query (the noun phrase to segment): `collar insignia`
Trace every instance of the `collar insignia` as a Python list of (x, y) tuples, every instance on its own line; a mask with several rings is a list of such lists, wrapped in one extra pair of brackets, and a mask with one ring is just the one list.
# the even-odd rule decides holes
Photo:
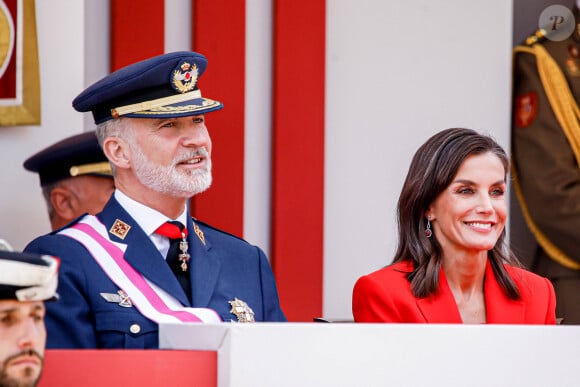
[(111, 293), (100, 293), (100, 294), (107, 302), (116, 303), (120, 306), (127, 308), (132, 307), (133, 305), (131, 300), (127, 294), (122, 290), (118, 290), (117, 294)]
[(196, 84), (198, 76), (198, 69), (195, 63), (192, 65), (186, 61), (182, 61), (175, 69), (172, 74), (172, 78), (171, 83), (172, 87), (177, 91), (181, 93), (185, 93), (193, 90)]
[(194, 221), (193, 225), (194, 227), (194, 231), (198, 237), (204, 245), (206, 244), (205, 241), (204, 235), (202, 230), (201, 230)]
[(117, 218), (109, 231), (109, 232), (114, 235), (121, 239), (124, 239), (128, 233), (131, 227), (131, 226), (122, 221), (118, 219)]
[(243, 301), (235, 297), (234, 299), (227, 302), (232, 306), (230, 313), (235, 314), (239, 322), (255, 322), (254, 313), (252, 309)]

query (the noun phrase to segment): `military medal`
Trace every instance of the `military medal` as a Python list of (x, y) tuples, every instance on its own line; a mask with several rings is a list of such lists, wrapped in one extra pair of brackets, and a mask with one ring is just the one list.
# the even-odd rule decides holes
[(234, 299), (228, 302), (231, 306), (230, 313), (236, 315), (238, 322), (255, 322), (254, 313), (247, 303), (235, 297)]
[(570, 76), (575, 77), (580, 76), (580, 49), (576, 45), (572, 44), (568, 46), (568, 56), (565, 62), (566, 66), (566, 71)]
[(190, 259), (190, 255), (187, 253), (188, 249), (188, 242), (187, 242), (185, 233), (182, 232), (182, 239), (179, 244), (180, 253), (178, 256), (180, 262), (181, 262), (180, 266), (183, 272), (187, 271), (188, 267), (188, 263)]
[(515, 103), (515, 113), (514, 111), (516, 127), (520, 128), (525, 128), (532, 124), (536, 117), (538, 108), (538, 98), (536, 92), (530, 92), (517, 96)]

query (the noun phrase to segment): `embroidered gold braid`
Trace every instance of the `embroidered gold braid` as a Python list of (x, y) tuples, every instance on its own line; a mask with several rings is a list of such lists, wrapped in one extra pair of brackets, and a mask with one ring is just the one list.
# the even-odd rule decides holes
[[(519, 46), (514, 49), (514, 55), (520, 52), (535, 55), (540, 78), (553, 111), (571, 147), (577, 162), (580, 166), (580, 111), (561, 69), (541, 44), (535, 44), (531, 47)], [(580, 264), (569, 257), (548, 239), (539, 229), (532, 220), (522, 194), (515, 170), (512, 166), (512, 174), (516, 194), (521, 205), (523, 215), (531, 231), (541, 246), (550, 258), (567, 268), (580, 271)]]

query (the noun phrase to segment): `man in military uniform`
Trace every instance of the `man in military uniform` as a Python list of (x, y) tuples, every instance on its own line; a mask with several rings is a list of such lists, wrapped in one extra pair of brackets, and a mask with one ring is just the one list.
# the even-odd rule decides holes
[(52, 257), (29, 254), (0, 250), (0, 386), (36, 386), (42, 372), (46, 337), (46, 331), (44, 323), (45, 309), (44, 300), (55, 299), (55, 294), (58, 278), (58, 260)]
[[(563, 324), (580, 324), (580, 171), (579, 167), (580, 147), (580, 131), (578, 103), (580, 99), (580, 33), (578, 23), (572, 35), (563, 41), (550, 40), (544, 29), (528, 39), (525, 45), (516, 47), (514, 59), (514, 99), (512, 133), (512, 152), (514, 167), (515, 188), (527, 223), (539, 246), (530, 269), (552, 280), (557, 296), (557, 317), (563, 318)], [(576, 8), (575, 15), (577, 24), (579, 13)]]
[(98, 143), (95, 132), (93, 131), (68, 137), (51, 145), (28, 158), (23, 164), (26, 170), (38, 173), (47, 208), (52, 230), (56, 230), (64, 226), (84, 213), (96, 214), (100, 212), (114, 191), (114, 184), (109, 163)]
[(189, 217), (187, 204), (190, 197), (207, 189), (211, 183), (211, 140), (205, 122), (205, 115), (222, 108), (221, 102), (203, 98), (197, 82), (206, 69), (207, 59), (199, 53), (183, 51), (164, 54), (123, 68), (98, 81), (75, 98), (72, 107), (81, 112), (91, 111), (97, 126), (97, 136), (113, 169), (116, 189), (101, 213), (82, 217), (63, 229), (32, 241), (25, 250), (59, 256), (62, 262), (58, 304), (49, 306), (47, 316), (48, 348), (158, 348), (158, 324), (164, 322), (286, 321), (280, 306), (273, 273), (262, 250), (236, 237)]

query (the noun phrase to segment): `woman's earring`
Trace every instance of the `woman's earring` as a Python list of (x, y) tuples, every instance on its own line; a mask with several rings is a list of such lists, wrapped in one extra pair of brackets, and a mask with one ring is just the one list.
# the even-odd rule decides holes
[(430, 217), (431, 219), (430, 215), (427, 219), (427, 224), (425, 230), (425, 235), (427, 238), (431, 238), (432, 234), (431, 226), (430, 221)]

